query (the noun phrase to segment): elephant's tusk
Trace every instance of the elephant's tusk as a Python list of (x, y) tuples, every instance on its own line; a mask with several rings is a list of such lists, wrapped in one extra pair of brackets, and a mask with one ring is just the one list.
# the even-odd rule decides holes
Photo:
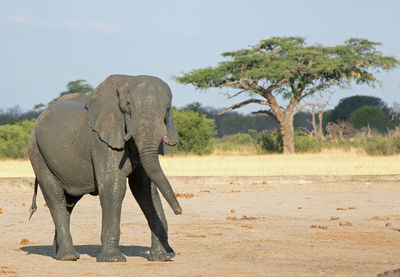
[(178, 143), (178, 141), (170, 141), (167, 136), (164, 136), (163, 141), (169, 146), (176, 146)]

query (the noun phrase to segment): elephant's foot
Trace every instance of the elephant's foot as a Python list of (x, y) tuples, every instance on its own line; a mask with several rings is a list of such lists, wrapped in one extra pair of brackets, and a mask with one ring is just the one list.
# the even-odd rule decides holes
[(166, 250), (163, 246), (159, 245), (156, 247), (153, 246), (150, 251), (149, 260), (152, 261), (167, 261), (173, 259), (175, 256), (176, 255), (172, 248), (168, 245), (167, 244)]
[(56, 259), (58, 260), (65, 261), (75, 261), (79, 259), (80, 258), (80, 254), (73, 248), (75, 247), (71, 247), (65, 248), (67, 247), (61, 248), (63, 247), (58, 247), (56, 255)]
[(120, 249), (114, 249), (110, 250), (102, 250), (101, 253), (97, 256), (96, 261), (99, 262), (126, 262), (126, 260), (125, 256), (123, 256), (119, 250)]
[(53, 249), (54, 255), (57, 260), (66, 261), (75, 261), (79, 259), (80, 257), (80, 255), (78, 251), (71, 245), (62, 247), (58, 245), (56, 238), (56, 235), (53, 242)]

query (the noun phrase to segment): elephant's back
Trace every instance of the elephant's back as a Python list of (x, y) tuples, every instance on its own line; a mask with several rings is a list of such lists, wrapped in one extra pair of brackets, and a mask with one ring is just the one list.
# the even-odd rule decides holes
[(67, 192), (73, 195), (80, 195), (94, 191), (93, 169), (91, 163), (91, 154), (90, 147), (93, 137), (93, 133), (89, 127), (86, 117), (87, 112), (84, 104), (87, 97), (83, 95), (78, 95), (75, 97), (64, 97), (46, 109), (38, 119), (33, 135), (36, 136), (36, 142), (41, 155), (46, 163), (48, 167)]

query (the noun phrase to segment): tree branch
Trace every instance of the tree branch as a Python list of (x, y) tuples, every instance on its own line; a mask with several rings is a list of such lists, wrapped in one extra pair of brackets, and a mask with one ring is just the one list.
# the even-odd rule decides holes
[(229, 95), (228, 93), (222, 93), (226, 96), (227, 96), (228, 99), (231, 99), (241, 94), (242, 93), (248, 91), (246, 90), (242, 90), (238, 92), (233, 95)]
[(225, 108), (221, 110), (217, 111), (216, 115), (220, 115), (233, 110), (241, 107), (251, 103), (255, 103), (264, 105), (268, 105), (268, 102), (263, 100), (255, 99), (249, 99), (245, 101), (244, 101), (227, 108)]
[(302, 99), (315, 93), (316, 92), (321, 90), (329, 86), (329, 84), (327, 83), (322, 83), (318, 85), (314, 88), (304, 94), (301, 98)]
[(272, 93), (273, 90), (277, 88), (281, 87), (286, 84), (289, 80), (289, 77), (287, 77), (282, 79), (276, 83), (271, 85), (266, 89), (265, 88), (265, 93)]
[(278, 122), (277, 118), (273, 112), (269, 110), (258, 110), (260, 111), (252, 112), (253, 115), (256, 115), (265, 116)]

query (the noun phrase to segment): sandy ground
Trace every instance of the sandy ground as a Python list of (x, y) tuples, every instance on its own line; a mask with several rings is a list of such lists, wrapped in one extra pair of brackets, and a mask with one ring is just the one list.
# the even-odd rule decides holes
[(127, 263), (96, 263), (95, 256), (100, 252), (100, 207), (98, 197), (86, 196), (79, 202), (73, 214), (71, 226), (74, 243), (82, 257), (76, 262), (61, 262), (52, 258), (53, 223), (40, 192), (38, 199), (38, 209), (31, 221), (27, 220), (32, 194), (31, 179), (0, 179), (0, 276), (223, 276), (375, 276), (379, 273), (400, 267), (400, 205), (399, 201), (400, 175), (373, 176), (231, 177), (169, 177), (177, 193), (184, 197), (179, 198), (183, 211), (183, 215), (175, 216), (168, 206), (164, 205), (169, 223), (170, 244), (178, 254), (172, 262), (148, 262), (150, 234), (144, 218), (131, 194), (127, 191), (123, 207), (121, 229), (121, 252), (127, 256)]

